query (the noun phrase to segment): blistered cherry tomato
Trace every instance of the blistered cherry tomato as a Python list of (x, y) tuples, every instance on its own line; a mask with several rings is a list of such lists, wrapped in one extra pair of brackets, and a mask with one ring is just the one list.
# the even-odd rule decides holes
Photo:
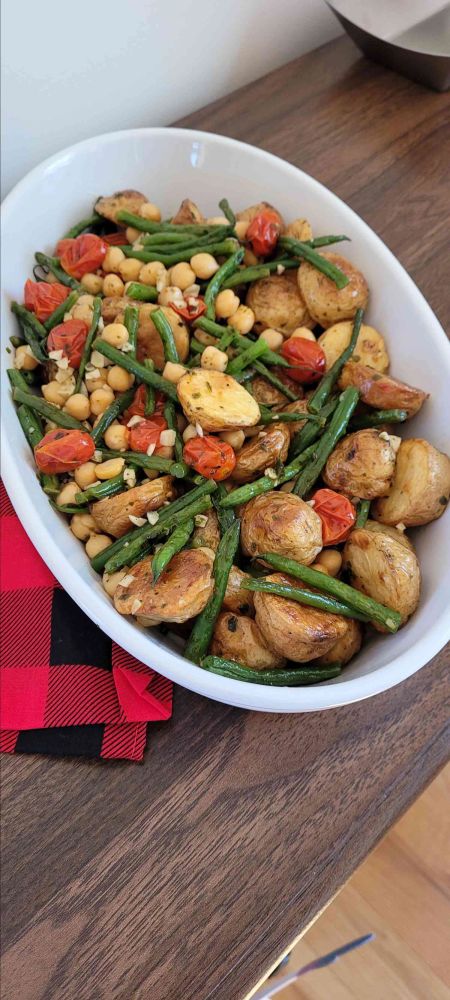
[(170, 307), (184, 320), (187, 322), (192, 322), (201, 316), (206, 310), (206, 305), (203, 298), (199, 296), (189, 296), (183, 300), (185, 304), (183, 306), (179, 306), (173, 302), (170, 303)]
[(42, 323), (49, 318), (57, 307), (66, 299), (70, 292), (70, 289), (59, 283), (36, 282), (29, 279), (25, 282), (24, 291), (24, 303), (26, 308), (33, 312)]
[(289, 371), (289, 376), (297, 382), (309, 384), (320, 380), (325, 371), (326, 365), (326, 359), (325, 354), (320, 345), (313, 341), (308, 340), (301, 337), (291, 337), (282, 344), (280, 353), (289, 363), (292, 367)]
[(272, 253), (278, 240), (281, 230), (281, 219), (279, 215), (275, 210), (269, 209), (265, 209), (255, 216), (248, 226), (245, 237), (246, 241), (250, 243), (254, 252), (258, 256), (265, 257)]
[(105, 240), (93, 234), (83, 234), (74, 239), (64, 239), (59, 242), (56, 249), (56, 254), (60, 260), (61, 267), (71, 276), (76, 279), (82, 278), (84, 274), (96, 271), (102, 264), (108, 248)]
[(68, 358), (69, 364), (72, 368), (79, 368), (84, 347), (88, 331), (88, 326), (84, 321), (76, 319), (71, 319), (54, 327), (47, 339), (47, 347), (48, 351), (62, 350), (64, 356)]
[[(136, 390), (132, 404), (123, 413), (120, 419), (121, 422), (126, 424), (132, 416), (136, 415), (141, 416), (145, 416), (145, 408), (147, 395), (145, 385), (141, 383)], [(157, 414), (163, 411), (165, 403), (165, 398), (163, 394), (156, 390), (155, 397), (155, 413)]]
[(161, 432), (167, 428), (167, 422), (160, 414), (155, 414), (150, 417), (142, 420), (137, 424), (130, 428), (130, 449), (137, 452), (146, 453), (149, 447), (152, 445), (158, 446)]
[(322, 535), (323, 545), (332, 545), (345, 540), (355, 524), (356, 518), (356, 510), (350, 500), (333, 490), (324, 488), (317, 491), (311, 498), (314, 502), (313, 508), (322, 521)]
[(89, 433), (74, 429), (63, 429), (59, 428), (49, 431), (36, 446), (34, 450), (35, 459), (38, 469), (42, 472), (50, 474), (72, 471), (91, 459), (95, 450), (95, 444)]
[(103, 241), (107, 243), (110, 246), (117, 246), (128, 245), (129, 242), (127, 238), (124, 230), (118, 230), (111, 233), (102, 236)]
[(236, 455), (231, 445), (211, 435), (192, 437), (185, 445), (183, 451), (183, 458), (185, 462), (203, 476), (216, 481), (220, 481), (230, 476), (236, 464)]

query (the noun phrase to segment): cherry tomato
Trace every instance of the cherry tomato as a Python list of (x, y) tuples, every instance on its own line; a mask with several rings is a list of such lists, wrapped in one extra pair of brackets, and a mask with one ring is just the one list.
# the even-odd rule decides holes
[(156, 414), (148, 418), (142, 420), (136, 425), (130, 428), (130, 449), (137, 452), (146, 453), (150, 445), (158, 446), (161, 432), (167, 428), (167, 421), (160, 415)]
[(245, 239), (251, 244), (254, 252), (258, 256), (265, 257), (269, 255), (274, 249), (281, 231), (281, 218), (276, 210), (270, 209), (266, 209), (255, 216), (248, 226)]
[(236, 464), (236, 455), (231, 445), (211, 435), (206, 435), (202, 437), (198, 436), (189, 440), (183, 448), (183, 458), (186, 463), (191, 466), (199, 473), (205, 477), (218, 481), (225, 479), (230, 476)]
[(106, 235), (102, 236), (103, 241), (107, 243), (109, 246), (113, 246), (120, 245), (118, 246), (126, 245), (129, 243), (124, 230), (118, 230), (113, 232)]
[(206, 305), (203, 298), (195, 296), (189, 296), (184, 300), (185, 302), (184, 306), (179, 306), (172, 302), (170, 303), (170, 307), (183, 319), (187, 322), (192, 322), (201, 316), (206, 310)]
[(68, 358), (69, 364), (72, 368), (79, 368), (84, 347), (88, 331), (88, 326), (84, 321), (76, 319), (71, 319), (54, 327), (47, 339), (47, 347), (48, 351), (62, 350), (64, 356)]
[[(120, 419), (121, 422), (126, 424), (133, 415), (145, 416), (145, 412), (146, 398), (147, 398), (145, 385), (141, 384), (136, 390), (133, 401), (130, 406), (123, 413)], [(161, 413), (164, 408), (165, 402), (165, 398), (163, 394), (156, 390), (155, 397), (155, 414)]]
[(314, 502), (313, 508), (322, 521), (322, 533), (323, 545), (332, 545), (345, 540), (352, 529), (356, 520), (356, 512), (355, 508), (349, 499), (332, 490), (324, 488), (317, 491), (311, 498)]
[(312, 383), (320, 380), (325, 371), (326, 365), (326, 359), (325, 354), (319, 344), (301, 337), (291, 337), (282, 344), (280, 353), (289, 363), (292, 367), (289, 371), (289, 376), (297, 382), (304, 383)]
[(26, 308), (33, 312), (42, 323), (49, 318), (57, 307), (66, 299), (70, 292), (70, 289), (63, 285), (58, 283), (36, 282), (29, 279), (25, 282), (24, 291), (24, 303)]
[(59, 428), (49, 431), (36, 446), (34, 450), (35, 459), (38, 469), (43, 472), (51, 474), (72, 471), (91, 459), (95, 450), (95, 444), (89, 433), (74, 429), (64, 429)]
[(56, 249), (56, 254), (60, 260), (61, 267), (74, 278), (79, 279), (87, 273), (96, 271), (102, 264), (108, 248), (106, 242), (101, 238), (93, 234), (83, 234), (74, 239), (64, 239), (59, 242)]

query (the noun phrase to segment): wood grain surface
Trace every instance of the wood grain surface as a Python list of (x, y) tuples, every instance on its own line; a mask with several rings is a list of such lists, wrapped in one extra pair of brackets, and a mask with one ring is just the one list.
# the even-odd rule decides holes
[[(450, 657), (442, 652), (424, 669), (400, 686), (371, 700), (335, 711), (294, 717), (253, 714), (215, 704), (178, 688), (172, 722), (153, 726), (149, 749), (143, 766), (20, 757), (3, 758), (3, 996), (13, 1000), (241, 1000), (442, 766), (448, 751), (444, 695)], [(347, 39), (335, 41), (181, 122), (232, 135), (271, 150), (311, 172), (352, 205), (386, 241), (414, 277), (443, 323), (449, 318), (450, 301), (444, 254), (448, 233), (445, 213), (449, 96), (431, 92), (361, 59)]]

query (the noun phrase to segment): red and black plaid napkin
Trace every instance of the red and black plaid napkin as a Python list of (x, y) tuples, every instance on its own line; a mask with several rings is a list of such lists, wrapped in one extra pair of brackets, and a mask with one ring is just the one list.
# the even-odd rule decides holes
[(59, 585), (32, 545), (16, 516), (2, 483), (0, 483), (1, 571), (2, 611), (0, 685), (0, 751), (12, 753), (34, 753), (142, 760), (146, 744), (148, 722), (170, 719), (172, 709), (172, 684), (136, 660), (111, 641), (78, 607)]

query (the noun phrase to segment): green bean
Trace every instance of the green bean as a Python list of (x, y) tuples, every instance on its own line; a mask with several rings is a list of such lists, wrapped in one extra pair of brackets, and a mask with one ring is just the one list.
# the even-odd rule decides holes
[(174, 363), (179, 364), (180, 361), (171, 325), (167, 317), (161, 308), (152, 312), (151, 318), (161, 338), (163, 345), (165, 360)]
[(227, 374), (233, 375), (242, 372), (247, 367), (255, 362), (257, 358), (267, 353), (268, 347), (264, 340), (259, 339), (251, 343), (245, 350), (240, 353), (229, 362), (226, 369)]
[(347, 347), (336, 360), (329, 370), (322, 378), (308, 403), (308, 408), (310, 412), (318, 412), (328, 399), (335, 384), (344, 366), (351, 356), (356, 345), (361, 328), (362, 321), (364, 313), (363, 309), (358, 309), (355, 314), (351, 338)]
[(96, 335), (99, 321), (101, 314), (102, 303), (100, 297), (95, 297), (93, 305), (93, 311), (91, 325), (88, 332), (84, 345), (76, 380), (75, 393), (79, 393), (87, 364), (89, 360), (92, 348), (93, 341)]
[(74, 289), (67, 297), (54, 311), (48, 319), (44, 321), (44, 326), (47, 332), (51, 331), (54, 327), (63, 322), (65, 314), (71, 310), (79, 296), (79, 292)]
[(340, 439), (345, 433), (350, 419), (359, 399), (359, 392), (353, 387), (348, 387), (342, 394), (328, 426), (317, 443), (314, 454), (306, 467), (301, 471), (292, 491), (298, 496), (302, 497), (311, 489), (322, 470), (329, 456)]
[(43, 435), (42, 427), (39, 420), (33, 411), (23, 404), (18, 407), (17, 413), (22, 429), (27, 440), (33, 451), (35, 446), (42, 439)]
[(185, 653), (186, 658), (199, 663), (206, 653), (210, 643), (217, 618), (223, 603), (229, 575), (239, 545), (240, 527), (240, 522), (237, 518), (224, 533), (219, 543), (214, 563), (214, 590), (204, 609), (196, 619), (186, 646)]
[(314, 452), (316, 446), (312, 445), (299, 455), (274, 478), (266, 475), (250, 483), (245, 484), (226, 494), (221, 503), (222, 508), (234, 507), (247, 502), (255, 497), (274, 490), (278, 486), (298, 476), (299, 470), (304, 463), (305, 465)]
[(165, 232), (158, 232), (146, 234), (142, 233), (139, 239), (145, 246), (159, 246), (163, 244), (167, 245), (182, 245), (199, 238), (197, 236), (179, 232), (163, 231)]
[(95, 212), (91, 216), (82, 220), (68, 230), (63, 239), (74, 239), (86, 231), (103, 222), (104, 221), (100, 215)]
[(227, 198), (222, 198), (219, 203), (219, 207), (223, 213), (223, 214), (232, 227), (234, 227), (236, 223), (236, 217), (228, 202)]
[(213, 320), (215, 319), (215, 301), (220, 289), (226, 280), (236, 271), (244, 256), (244, 248), (239, 248), (236, 252), (231, 255), (218, 269), (212, 277), (208, 284), (204, 295), (204, 299), (206, 306), (206, 317)]
[(156, 254), (169, 254), (186, 250), (196, 246), (199, 250), (208, 251), (212, 243), (216, 243), (225, 239), (231, 236), (231, 231), (229, 226), (214, 226), (214, 232), (203, 236), (186, 234), (176, 239), (170, 239), (170, 234), (162, 233), (158, 236), (153, 235), (149, 236), (143, 236), (139, 241), (142, 245), (142, 249), (147, 249)]
[(296, 394), (266, 367), (266, 365), (259, 361), (255, 361), (253, 366), (255, 370), (267, 380), (271, 384), (281, 392), (285, 397), (291, 401), (297, 401), (300, 397)]
[(376, 427), (388, 423), (401, 423), (408, 419), (408, 411), (400, 409), (388, 409), (384, 410), (378, 410), (355, 416), (351, 424), (351, 430), (357, 430)]
[(229, 661), (217, 656), (210, 656), (204, 657), (200, 665), (208, 671), (230, 679), (259, 684), (274, 686), (300, 686), (317, 683), (339, 676), (341, 672), (341, 665), (336, 663), (325, 667), (301, 666), (290, 669), (260, 670), (251, 669), (234, 661)]
[(87, 488), (85, 491), (75, 494), (75, 503), (79, 505), (113, 496), (124, 491), (126, 487), (125, 486), (123, 471), (116, 476), (108, 480), (97, 483)]
[(17, 388), (21, 389), (25, 392), (29, 392), (29, 387), (28, 383), (26, 379), (26, 373), (22, 370), (13, 368), (11, 369), (7, 369), (7, 374), (10, 382), (13, 388)]
[(156, 288), (139, 282), (130, 282), (127, 288), (126, 295), (130, 298), (134, 300), (148, 302), (156, 302), (158, 297), (158, 292)]
[(112, 546), (102, 551), (108, 555), (104, 566), (108, 573), (112, 573), (126, 565), (131, 566), (142, 559), (148, 552), (154, 539), (159, 537), (195, 516), (210, 509), (211, 505), (211, 500), (209, 496), (203, 496), (180, 511), (168, 514), (169, 508), (165, 508), (160, 512), (158, 522), (154, 525), (148, 524), (137, 530), (142, 533), (134, 532), (134, 538), (124, 541), (128, 536), (118, 540), (124, 544), (113, 553), (108, 552)]
[(338, 579), (319, 572), (310, 566), (306, 566), (286, 557), (273, 553), (261, 553), (257, 559), (263, 560), (276, 570), (297, 578), (308, 585), (331, 595), (385, 628), (392, 632), (397, 631), (401, 623), (401, 615), (396, 611), (383, 605)]
[[(233, 343), (234, 335), (233, 329), (228, 326), (220, 339), (217, 344), (218, 348), (223, 351), (226, 351), (229, 346)], [(192, 347), (192, 340), (191, 345)]]
[(34, 314), (16, 302), (11, 303), (11, 311), (17, 316), (25, 339), (37, 361), (44, 364), (48, 359), (47, 353), (42, 345), (42, 340), (47, 337), (47, 332), (45, 328), (39, 321)]
[(177, 462), (183, 462), (183, 444), (179, 433), (175, 405), (172, 400), (167, 400), (164, 407), (164, 415), (169, 429), (174, 431), (176, 436), (174, 445), (175, 453), (175, 458)]
[(90, 433), (96, 447), (102, 439), (106, 430), (121, 413), (130, 406), (134, 398), (135, 392), (134, 386), (130, 388), (119, 396), (115, 397), (113, 401), (101, 415), (96, 425)]
[(295, 240), (287, 236), (281, 236), (279, 240), (279, 245), (293, 255), (307, 261), (318, 270), (334, 282), (338, 289), (343, 289), (349, 283), (349, 279), (345, 273), (338, 268), (330, 261), (319, 254), (307, 243)]
[(40, 266), (53, 274), (57, 278), (60, 283), (79, 291), (84, 291), (83, 287), (80, 282), (70, 276), (60, 265), (59, 259), (40, 252), (35, 252), (35, 259)]
[(360, 500), (357, 506), (357, 515), (354, 527), (357, 528), (362, 528), (364, 527), (369, 516), (370, 506), (370, 500)]
[(9, 338), (9, 339), (12, 346), (16, 349), (21, 346), (23, 346), (25, 342), (24, 341), (23, 337), (14, 335)]
[(329, 245), (344, 241), (350, 241), (350, 238), (345, 235), (341, 234), (339, 235), (326, 235), (321, 237), (317, 237), (313, 239), (308, 241), (304, 241), (307, 245), (313, 248), (318, 248)]
[(152, 561), (152, 570), (153, 584), (157, 584), (156, 583), (168, 564), (174, 556), (184, 548), (193, 532), (194, 528), (194, 519), (189, 519), (175, 527), (171, 534), (155, 555)]
[(122, 451), (100, 447), (100, 450), (104, 459), (115, 458), (124, 458), (127, 463), (131, 463), (140, 468), (155, 470), (165, 474), (171, 475), (182, 480), (187, 474), (188, 468), (183, 462), (175, 462), (169, 459), (155, 455), (149, 456), (143, 453), (131, 451)]
[[(146, 384), (146, 399), (144, 409), (144, 416), (147, 417), (152, 416), (155, 410), (156, 400), (155, 390), (153, 386)], [(154, 371), (154, 363), (152, 359), (146, 358), (143, 362), (144, 366), (151, 371)]]
[(151, 233), (164, 233), (168, 232), (181, 233), (193, 233), (199, 235), (213, 232), (217, 227), (212, 225), (194, 224), (177, 224), (169, 222), (154, 222), (137, 215), (124, 211), (120, 211), (117, 215), (117, 221), (125, 223), (129, 227), (135, 228), (140, 231)]
[(67, 515), (81, 514), (85, 513), (89, 513), (89, 509), (87, 506), (83, 507), (80, 507), (76, 505), (68, 504), (58, 504), (50, 500), (50, 504), (52, 508), (60, 513), (63, 513)]
[[(251, 338), (240, 334), (237, 329), (230, 326), (222, 326), (216, 322), (203, 316), (194, 322), (194, 327), (202, 330), (212, 336), (217, 337), (220, 341), (225, 337), (229, 338), (229, 343), (233, 345), (240, 353), (248, 349), (249, 343), (256, 343)], [(290, 367), (289, 362), (280, 355), (271, 350), (266, 344), (265, 362), (282, 367)]]
[(222, 287), (226, 289), (232, 288), (241, 284), (248, 283), (268, 277), (272, 271), (267, 265), (255, 265), (255, 266), (244, 268), (232, 275), (224, 282)]
[[(123, 246), (122, 250), (125, 256), (134, 258), (140, 260), (145, 263), (156, 261), (160, 261), (167, 267), (183, 261), (188, 261), (197, 253), (203, 252), (205, 248), (201, 245), (195, 244), (193, 246), (183, 250), (176, 251), (171, 254), (162, 254), (158, 252), (134, 250), (133, 247)], [(211, 254), (222, 255), (229, 255), (235, 253), (237, 244), (235, 239), (228, 238), (222, 241), (208, 245), (208, 249)]]
[(128, 343), (129, 347), (129, 357), (136, 358), (137, 344), (137, 335), (139, 323), (139, 313), (137, 307), (133, 306), (126, 306), (124, 313), (124, 325), (128, 331), (129, 337)]
[(18, 388), (14, 388), (13, 393), (14, 402), (23, 403), (32, 410), (37, 412), (47, 420), (53, 421), (57, 426), (68, 429), (76, 429), (86, 431), (85, 426), (69, 414), (61, 410), (56, 406), (47, 402), (44, 398), (33, 395)]
[(97, 339), (94, 344), (93, 347), (114, 363), (126, 369), (136, 376), (140, 381), (152, 386), (156, 389), (161, 391), (175, 402), (178, 402), (178, 397), (176, 387), (170, 382), (125, 353), (115, 348), (105, 341), (101, 339)]
[(254, 579), (249, 577), (241, 583), (241, 589), (259, 592), (270, 593), (326, 612), (364, 621), (368, 620), (367, 616), (353, 609), (346, 603), (316, 592), (300, 588), (287, 584), (273, 582), (265, 579)]
[(39, 478), (41, 483), (42, 488), (46, 495), (51, 496), (56, 496), (60, 491), (61, 486), (57, 475), (53, 474), (42, 473)]
[(212, 502), (216, 512), (220, 528), (222, 535), (229, 528), (234, 521), (236, 516), (233, 507), (223, 508), (220, 502), (229, 494), (223, 482), (219, 482), (217, 485), (217, 491), (212, 496)]
[(311, 421), (317, 424), (319, 420), (318, 416), (312, 414), (304, 413), (280, 412), (272, 412), (266, 408), (263, 404), (259, 404), (261, 415), (260, 424), (267, 425), (272, 423), (287, 422)]
[[(289, 451), (289, 459), (292, 460), (301, 453), (315, 441), (319, 435), (317, 427), (312, 423), (306, 423), (304, 427), (297, 431), (292, 440)], [(337, 397), (329, 400), (321, 409), (317, 414), (311, 414), (318, 417), (320, 422), (320, 428), (324, 427), (328, 419), (336, 408), (339, 398)]]

